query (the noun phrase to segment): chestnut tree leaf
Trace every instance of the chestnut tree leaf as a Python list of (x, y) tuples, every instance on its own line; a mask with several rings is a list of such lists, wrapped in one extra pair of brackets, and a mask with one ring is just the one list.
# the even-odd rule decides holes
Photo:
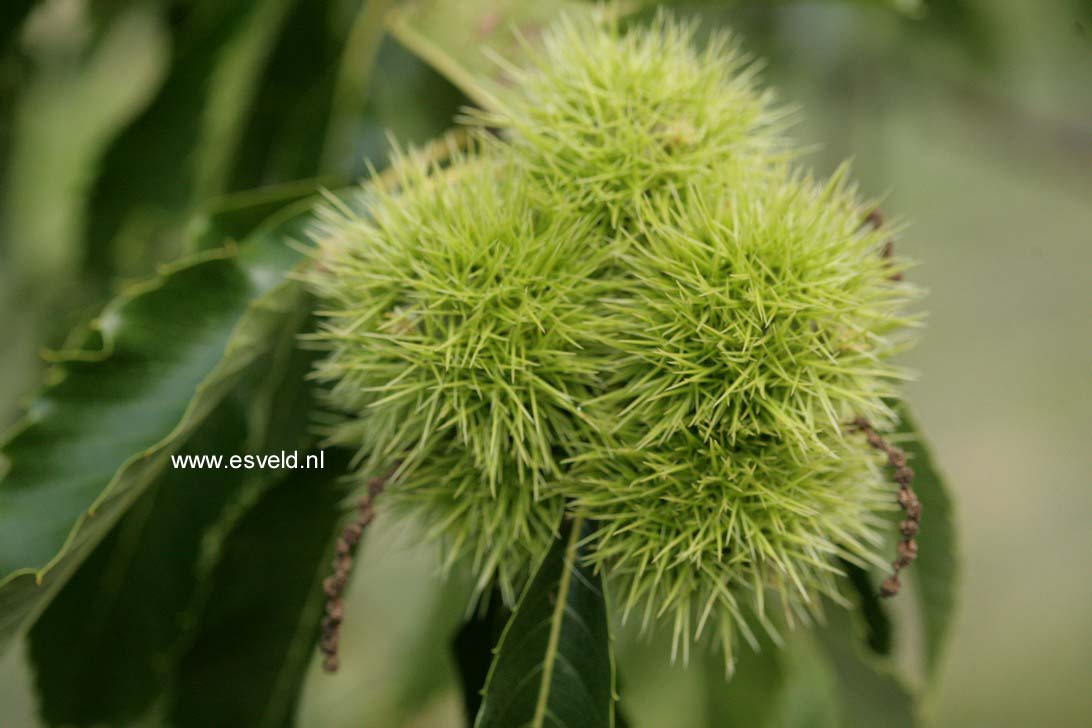
[[(168, 468), (127, 512), (51, 604), (29, 634), (41, 715), (51, 724), (79, 725), (130, 724), (142, 717), (162, 695), (183, 653), (194, 637), (196, 614), (208, 600), (210, 573), (218, 561), (225, 536), (261, 494), (283, 476), (280, 470)], [(308, 427), (313, 401), (313, 387), (305, 378), (316, 352), (299, 347), (297, 335), (311, 324), (307, 309), (286, 320), (279, 346), (252, 368), (243, 383), (192, 436), (179, 455), (231, 457), (242, 454), (268, 455), (289, 451), (303, 463), (311, 434)]]
[(880, 655), (889, 655), (892, 649), (893, 631), (890, 617), (879, 593), (879, 587), (868, 570), (860, 566), (844, 561), (839, 565), (845, 570), (850, 585), (856, 598), (856, 608), (867, 630), (864, 636), (865, 642), (872, 651)]
[(934, 678), (953, 620), (959, 579), (958, 550), (955, 532), (955, 517), (951, 495), (917, 423), (904, 404), (900, 412), (903, 432), (908, 433), (907, 439), (899, 443), (907, 452), (914, 475), (913, 486), (922, 505), (922, 519), (917, 539), (918, 553), (915, 562), (906, 572), (914, 584), (925, 633), (925, 664), (927, 681)]
[(0, 482), (0, 650), (32, 623), (87, 556), (163, 470), (170, 457), (247, 373), (250, 366), (274, 348), (286, 316), (296, 315), (303, 297), (299, 284), (282, 279), (300, 255), (285, 243), (298, 235), (309, 216), (309, 200), (270, 219), (237, 248), (210, 251), (166, 269), (154, 280), (132, 287), (105, 308), (96, 328), (102, 348), (67, 352), (53, 373), (52, 382), (34, 398), (23, 421), (0, 447), (7, 471)]
[(340, 506), (347, 492), (338, 480), (348, 469), (348, 454), (327, 450), (323, 468), (292, 470), (248, 511), (224, 540), (204, 606), (196, 618), (196, 636), (176, 670), (167, 707), (168, 723), (178, 727), (224, 725), (280, 728), (292, 724), (307, 668), (314, 656), (324, 597), (321, 582), (329, 570), (340, 521), (346, 512)]
[[(169, 469), (153, 483), (99, 545), (45, 611), (30, 633), (30, 658), (34, 671), (40, 714), (48, 725), (121, 725), (134, 723), (149, 709), (161, 691), (181, 647), (197, 586), (204, 542), (224, 509), (239, 497), (246, 481), (246, 471)], [(242, 413), (237, 407), (223, 406), (194, 435), (181, 453), (198, 455), (217, 454), (226, 457), (244, 451), (245, 427)]]
[[(959, 578), (958, 555), (952, 498), (921, 431), (905, 403), (893, 403), (901, 421), (900, 434), (892, 440), (907, 452), (909, 463), (915, 472), (913, 486), (922, 505), (922, 518), (917, 538), (918, 554), (913, 564), (902, 575), (903, 580), (914, 586), (903, 598), (915, 600), (924, 633), (924, 674), (927, 685), (934, 680), (953, 619)], [(867, 631), (862, 640), (876, 654), (886, 657), (892, 650), (892, 642), (895, 631), (889, 611), (879, 595), (878, 582), (887, 575), (877, 574), (843, 562), (856, 603), (856, 611)]]
[(244, 134), (264, 69), (295, 0), (224, 2), (204, 0), (178, 5), (171, 40), (172, 62), (158, 93), (138, 117), (113, 140), (97, 168), (87, 204), (85, 243), (93, 271), (105, 279), (112, 275), (141, 276), (156, 262), (181, 253), (185, 226), (190, 214), (203, 202), (228, 190), (235, 156), (243, 146)]
[(817, 639), (828, 662), (834, 685), (833, 690), (839, 710), (840, 724), (848, 726), (883, 726), (893, 728), (912, 728), (917, 722), (917, 696), (896, 673), (890, 662), (865, 651), (863, 637), (859, 632), (860, 625), (851, 612), (829, 603), (826, 610), (826, 624), (817, 630)]
[(579, 520), (567, 522), (520, 599), (500, 639), (495, 658), (487, 678), (476, 728), (508, 728), (515, 726), (565, 728), (609, 728), (614, 725), (614, 665), (602, 578), (582, 562), (582, 538), (588, 536)]
[(474, 721), (480, 709), (483, 688), (491, 665), (494, 647), (498, 642), (511, 613), (505, 606), (498, 590), (492, 590), (483, 597), (485, 604), (472, 614), (459, 629), (452, 639), (452, 648), (462, 692), (464, 710), (469, 724)]

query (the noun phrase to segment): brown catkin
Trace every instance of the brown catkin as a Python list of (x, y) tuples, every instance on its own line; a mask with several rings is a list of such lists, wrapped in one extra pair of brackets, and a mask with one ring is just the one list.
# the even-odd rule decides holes
[(327, 599), (321, 626), (321, 636), (319, 648), (325, 655), (323, 667), (327, 673), (337, 672), (339, 666), (338, 647), (340, 627), (344, 618), (344, 605), (341, 598), (350, 576), (355, 551), (361, 540), (365, 529), (375, 516), (374, 503), (377, 496), (383, 491), (390, 476), (373, 478), (368, 484), (367, 493), (360, 499), (355, 519), (345, 527), (337, 542), (333, 562), (333, 574), (323, 581), (323, 590)]
[(920, 529), (921, 503), (912, 487), (913, 471), (907, 464), (907, 455), (902, 449), (889, 443), (875, 431), (866, 418), (856, 418), (851, 425), (852, 429), (864, 433), (870, 446), (886, 454), (889, 465), (894, 472), (894, 478), (898, 486), (897, 501), (904, 512), (906, 518), (899, 523), (899, 532), (902, 538), (896, 549), (896, 557), (892, 563), (893, 572), (881, 585), (880, 592), (883, 597), (894, 597), (900, 590), (899, 574), (916, 559), (918, 548), (916, 537)]

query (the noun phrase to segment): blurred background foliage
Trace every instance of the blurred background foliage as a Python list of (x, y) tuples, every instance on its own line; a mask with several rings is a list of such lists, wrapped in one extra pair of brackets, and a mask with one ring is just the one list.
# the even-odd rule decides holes
[[(849, 156), (866, 193), (887, 195), (886, 210), (912, 223), (899, 245), (923, 263), (912, 275), (930, 289), (928, 333), (908, 361), (923, 373), (910, 395), (957, 496), (964, 584), (959, 616), (936, 692), (927, 705), (928, 723), (940, 726), (1083, 725), (1091, 718), (1092, 588), (1081, 565), (1092, 548), (1089, 436), (1092, 432), (1092, 333), (1089, 323), (1092, 264), (1092, 3), (1075, 0), (894, 0), (747, 2), (676, 4), (710, 28), (726, 24), (740, 33), (749, 52), (766, 59), (766, 77), (804, 113), (795, 135), (816, 148), (808, 160), (822, 173)], [(7, 0), (0, 6), (0, 383), (0, 425), (14, 421), (22, 398), (43, 376), (41, 349), (63, 347), (68, 332), (94, 315), (106, 296), (178, 256), (246, 233), (254, 218), (323, 186), (336, 187), (384, 164), (388, 129), (401, 143), (423, 143), (451, 125), (466, 97), (383, 31), (382, 19), (394, 0)], [(378, 525), (354, 582), (342, 673), (331, 678), (312, 673), (300, 708), (303, 726), (457, 726), (460, 700), (444, 639), (461, 617), (460, 586), (436, 583), (434, 554), (416, 546), (412, 532)], [(709, 726), (725, 691), (698, 669), (664, 666), (665, 645), (624, 640), (621, 662), (634, 726)], [(32, 683), (19, 650), (0, 662), (0, 702), (3, 725), (35, 725)], [(733, 692), (776, 659), (792, 667), (813, 658), (805, 651), (756, 657), (741, 667)]]

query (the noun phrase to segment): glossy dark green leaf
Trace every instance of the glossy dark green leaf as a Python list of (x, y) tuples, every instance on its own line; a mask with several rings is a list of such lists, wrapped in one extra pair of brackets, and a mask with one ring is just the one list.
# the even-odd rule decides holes
[[(168, 468), (119, 522), (50, 605), (29, 635), (42, 716), (53, 725), (129, 724), (141, 716), (159, 699), (192, 635), (195, 609), (203, 602), (208, 574), (218, 558), (217, 545), (227, 530), (270, 484), (281, 477), (280, 471), (215, 469), (201, 470)], [(180, 454), (233, 456), (247, 453), (266, 455), (285, 451), (306, 452), (313, 401), (311, 384), (305, 378), (315, 354), (299, 347), (298, 334), (310, 325), (306, 309), (288, 316), (268, 355), (252, 366), (239, 388), (193, 435)]]
[(482, 706), (475, 725), (479, 728), (511, 728), (515, 726), (566, 728), (610, 728), (613, 724), (613, 662), (602, 578), (582, 563), (581, 538), (588, 535), (578, 522), (567, 523), (521, 598), (503, 634), (486, 683)]
[[(246, 479), (244, 470), (165, 470), (96, 549), (47, 609), (30, 633), (30, 658), (35, 672), (40, 714), (49, 725), (120, 725), (133, 723), (147, 711), (159, 695), (182, 648), (199, 580), (205, 538), (212, 532), (225, 507), (239, 498)], [(182, 453), (231, 455), (245, 451), (245, 433), (243, 414), (235, 407), (222, 407), (188, 442)]]
[(196, 618), (197, 637), (182, 660), (171, 686), (172, 697), (167, 712), (170, 725), (200, 728), (217, 725), (257, 728), (289, 726), (293, 721), (305, 672), (314, 655), (324, 598), (321, 582), (328, 571), (342, 511), (339, 504), (346, 494), (338, 479), (348, 468), (348, 456), (331, 450), (325, 453), (325, 469), (292, 471), (249, 510), (223, 542), (204, 608)]
[(495, 591), (482, 598), (487, 602), (485, 609), (478, 609), (460, 628), (453, 639), (452, 646), (462, 692), (464, 708), (468, 723), (473, 723), (480, 710), (482, 695), (496, 645), (511, 614), (505, 606), (499, 593)]
[(296, 316), (302, 302), (299, 284), (282, 282), (283, 275), (299, 257), (285, 242), (299, 233), (310, 208), (306, 205), (270, 221), (234, 252), (214, 251), (170, 268), (150, 282), (136, 286), (106, 308), (97, 325), (103, 349), (70, 353), (54, 372), (53, 382), (34, 399), (24, 421), (2, 446), (7, 472), (0, 484), (0, 648), (33, 622), (78, 566), (166, 466), (169, 458), (256, 362), (273, 348), (286, 317)]
[(918, 425), (907, 408), (903, 407), (900, 413), (903, 432), (909, 435), (908, 439), (899, 443), (907, 452), (915, 474), (913, 484), (922, 505), (922, 519), (918, 538), (918, 553), (916, 561), (907, 571), (914, 584), (925, 632), (925, 651), (926, 677), (931, 680), (935, 675), (953, 620), (958, 588), (958, 549), (955, 531), (955, 518), (951, 496)]

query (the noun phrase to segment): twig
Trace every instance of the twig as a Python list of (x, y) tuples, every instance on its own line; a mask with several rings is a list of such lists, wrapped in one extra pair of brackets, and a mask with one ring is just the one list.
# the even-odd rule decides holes
[(889, 443), (875, 431), (867, 419), (858, 416), (851, 424), (851, 428), (864, 433), (870, 446), (885, 453), (890, 467), (894, 470), (894, 478), (899, 486), (897, 500), (907, 517), (899, 523), (899, 529), (902, 539), (897, 547), (897, 556), (892, 563), (893, 573), (881, 584), (880, 595), (888, 598), (896, 595), (900, 588), (899, 573), (913, 562), (917, 554), (917, 543), (915, 538), (919, 532), (922, 508), (919, 500), (912, 487), (913, 471), (907, 464), (907, 455), (902, 449)]
[(320, 649), (325, 655), (323, 669), (329, 673), (337, 672), (339, 665), (338, 651), (339, 631), (344, 618), (344, 606), (341, 598), (348, 581), (353, 564), (354, 553), (361, 540), (364, 530), (374, 518), (374, 503), (376, 498), (384, 489), (391, 475), (373, 478), (368, 484), (367, 492), (360, 500), (356, 517), (343, 531), (337, 542), (335, 557), (333, 561), (334, 573), (323, 581), (323, 589), (327, 599), (321, 627), (322, 632)]

